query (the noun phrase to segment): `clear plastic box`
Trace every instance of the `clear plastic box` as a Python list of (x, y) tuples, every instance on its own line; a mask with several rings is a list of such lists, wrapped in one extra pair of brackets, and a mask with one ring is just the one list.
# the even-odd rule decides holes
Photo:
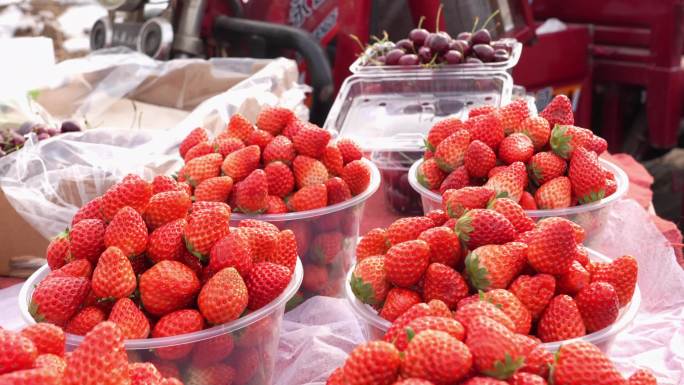
[[(248, 383), (257, 385), (268, 385), (272, 383), (282, 321), (286, 304), (295, 294), (302, 283), (303, 273), (301, 261), (298, 260), (292, 279), (282, 294), (269, 304), (234, 321), (206, 329), (198, 332), (163, 338), (135, 339), (125, 341), (125, 347), (132, 361), (144, 361), (157, 360), (160, 356), (169, 358), (167, 353), (182, 354), (181, 358), (165, 361), (179, 369), (182, 377), (189, 371), (210, 364), (225, 364), (237, 370), (236, 375), (240, 377), (235, 379), (235, 383)], [(18, 297), (21, 315), (27, 324), (36, 324), (29, 312), (28, 307), (34, 287), (50, 273), (49, 267), (45, 265), (33, 274), (23, 285)], [(67, 351), (73, 350), (82, 342), (84, 337), (66, 334)]]
[[(641, 293), (637, 284), (632, 300), (626, 306), (621, 309), (617, 320), (611, 325), (605, 328), (575, 339), (547, 343), (541, 344), (551, 352), (557, 351), (561, 345), (580, 340), (589, 342), (600, 348), (602, 352), (608, 353), (613, 342), (618, 334), (626, 328), (632, 323), (638, 312), (641, 302)], [(362, 329), (367, 340), (381, 339), (390, 326), (391, 322), (380, 317), (375, 309), (357, 299), (353, 293), (349, 282), (353, 268), (348, 275), (345, 287), (345, 295), (353, 311), (361, 323)], [(590, 259), (603, 262), (610, 262), (610, 258), (593, 250), (588, 249)]]

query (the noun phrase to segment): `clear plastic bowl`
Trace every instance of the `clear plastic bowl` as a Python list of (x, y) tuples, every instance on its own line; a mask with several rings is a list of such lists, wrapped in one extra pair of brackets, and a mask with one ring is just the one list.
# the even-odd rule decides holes
[(353, 261), (355, 248), (358, 239), (360, 223), (366, 200), (376, 192), (379, 187), (381, 178), (377, 166), (366, 159), (362, 159), (371, 169), (371, 181), (366, 191), (344, 202), (318, 209), (301, 212), (296, 212), (281, 214), (252, 215), (237, 213), (233, 213), (230, 220), (232, 225), (236, 225), (242, 219), (256, 219), (274, 224), (282, 230), (289, 229), (293, 231), (297, 239), (298, 252), (302, 259), (304, 274), (303, 284), (301, 290), (304, 297), (319, 295), (335, 297), (342, 297), (345, 276)]
[(382, 188), (386, 205), (394, 211), (401, 214), (408, 215), (421, 215), (423, 211), (420, 195), (410, 186), (408, 179), (408, 173), (411, 165), (418, 159), (422, 157), (423, 151), (377, 151), (372, 154), (371, 159), (378, 167), (382, 180)]
[[(125, 341), (125, 347), (132, 361), (155, 361), (162, 357), (177, 356), (181, 357), (165, 362), (178, 367), (183, 378), (189, 372), (209, 364), (225, 364), (237, 370), (235, 383), (244, 383), (268, 385), (272, 383), (282, 321), (286, 304), (295, 294), (302, 283), (303, 271), (301, 261), (297, 260), (295, 271), (289, 284), (280, 296), (267, 305), (232, 322), (212, 327), (198, 332), (163, 338), (135, 339)], [(36, 285), (45, 278), (50, 271), (49, 267), (45, 265), (30, 276), (21, 288), (18, 299), (21, 314), (26, 324), (36, 324), (29, 312), (28, 305)], [(82, 336), (67, 334), (66, 339), (67, 350), (74, 350), (83, 340)], [(211, 347), (207, 351), (202, 347)], [(227, 346), (223, 350), (219, 346)], [(234, 346), (231, 351), (229, 344)]]
[[(575, 339), (547, 343), (541, 344), (550, 351), (554, 352), (558, 350), (562, 344), (566, 344), (575, 341), (588, 341), (600, 348), (602, 352), (608, 353), (613, 342), (618, 334), (626, 328), (632, 323), (638, 312), (641, 302), (641, 293), (637, 284), (632, 300), (626, 306), (621, 309), (617, 320), (611, 325), (605, 328)], [(368, 340), (381, 339), (390, 326), (391, 322), (380, 317), (372, 307), (358, 300), (352, 291), (349, 283), (353, 270), (349, 272), (345, 289), (345, 293), (347, 300), (356, 316), (360, 320), (364, 335)], [(588, 249), (590, 259), (603, 262), (609, 262), (611, 259), (593, 250)]]
[[(610, 211), (611, 205), (623, 197), (627, 192), (629, 185), (629, 180), (625, 172), (618, 166), (613, 163), (599, 157), (600, 164), (615, 175), (617, 189), (615, 193), (601, 200), (587, 204), (561, 209), (533, 210), (526, 210), (526, 213), (533, 218), (541, 218), (554, 216), (566, 218), (582, 226), (585, 230), (587, 234), (587, 244), (593, 232), (604, 224)], [(417, 171), (424, 160), (421, 159), (412, 165), (409, 174), (409, 183), (421, 196), (424, 212), (426, 213), (432, 209), (442, 209), (442, 199), (440, 194), (430, 190), (421, 185), (417, 179)]]

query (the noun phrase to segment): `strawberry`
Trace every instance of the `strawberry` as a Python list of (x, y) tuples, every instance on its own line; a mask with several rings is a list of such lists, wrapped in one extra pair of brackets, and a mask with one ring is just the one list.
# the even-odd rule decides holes
[(589, 141), (584, 145), (587, 149), (594, 152), (599, 155), (600, 155), (606, 151), (608, 146), (607, 141), (603, 138), (599, 136), (593, 135)]
[(387, 236), (386, 230), (382, 228), (374, 228), (366, 233), (359, 241), (356, 247), (356, 260), (360, 262), (362, 260), (370, 256), (383, 255), (385, 254), (391, 245)]
[(186, 376), (185, 385), (213, 385), (232, 384), (236, 375), (235, 369), (225, 364), (218, 363), (204, 366), (190, 366), (187, 371)]
[(187, 181), (191, 186), (195, 187), (203, 181), (207, 179), (219, 176), (221, 172), (221, 165), (223, 161), (223, 157), (217, 153), (211, 153), (193, 159), (186, 163), (184, 167), (178, 172), (179, 180), (183, 182)]
[(148, 337), (150, 330), (150, 324), (147, 318), (131, 299), (127, 298), (120, 298), (114, 305), (109, 315), (108, 320), (115, 323), (121, 329), (123, 337), (126, 339), (143, 339)]
[(294, 188), (295, 178), (293, 173), (287, 165), (279, 161), (274, 161), (276, 162), (269, 163), (264, 169), (267, 178), (268, 188), (268, 193), (275, 196), (284, 197), (291, 193)]
[(457, 302), (468, 295), (468, 287), (464, 279), (457, 271), (450, 267), (437, 263), (431, 263), (425, 271), (423, 287), (423, 297), (425, 301), (429, 301), (436, 299), (443, 301), (450, 309), (455, 309)]
[(210, 252), (209, 261), (207, 268), (211, 275), (227, 267), (233, 267), (244, 277), (248, 276), (253, 266), (254, 254), (250, 246), (248, 237), (245, 233), (238, 231), (232, 231), (215, 243)]
[[(202, 314), (210, 324), (220, 324), (228, 322), (238, 318), (247, 307), (248, 301), (248, 289), (239, 273), (233, 268), (229, 267), (221, 270), (208, 280), (201, 290), (197, 300), (198, 306)], [(289, 278), (289, 272), (282, 276)]]
[(471, 118), (482, 115), (486, 115), (496, 111), (497, 107), (490, 105), (482, 105), (480, 106), (474, 107), (469, 110), (468, 114), (468, 118)]
[(620, 307), (627, 305), (631, 300), (635, 290), (638, 272), (638, 265), (636, 259), (630, 255), (625, 255), (618, 258), (609, 263), (593, 263), (591, 269), (591, 282), (605, 282), (611, 284), (614, 288), (618, 296)]
[(465, 130), (459, 130), (454, 133), (443, 140), (437, 146), (435, 150), (434, 158), (438, 165), (443, 171), (448, 173), (463, 165), (466, 152), (471, 140), (471, 134)]
[(465, 273), (470, 283), (475, 289), (480, 290), (504, 289), (522, 270), (526, 261), (526, 253), (527, 245), (517, 242), (512, 242), (502, 245), (491, 244), (480, 246), (475, 249), (466, 257), (465, 262), (466, 268)]
[(56, 372), (61, 378), (63, 375), (66, 368), (66, 363), (65, 359), (61, 356), (53, 354), (47, 353), (49, 354), (40, 354), (34, 362), (34, 368), (38, 369), (41, 368), (50, 370)]
[(530, 116), (520, 122), (519, 126), (512, 131), (515, 133), (521, 133), (529, 137), (533, 144), (535, 151), (539, 151), (548, 143), (551, 131), (548, 121), (544, 117), (538, 116)]
[(501, 165), (500, 166), (496, 166), (490, 170), (487, 176), (487, 178), (491, 178), (502, 171), (506, 170), (508, 167), (509, 166)]
[(472, 320), (468, 326), (468, 332), (465, 342), (472, 355), (474, 367), (480, 372), (489, 376), (501, 379), (505, 379), (513, 375), (518, 368), (523, 364), (524, 359), (520, 352), (520, 347), (514, 342), (514, 333), (501, 324), (489, 318), (481, 316), (477, 316)]
[(371, 176), (371, 171), (369, 166), (362, 160), (355, 160), (344, 166), (341, 177), (347, 184), (353, 196), (355, 196), (365, 191), (370, 184)]
[(302, 288), (308, 291), (313, 292), (319, 292), (328, 282), (328, 272), (325, 267), (311, 264), (305, 264), (304, 267), (304, 276), (302, 284)]
[(181, 157), (185, 157), (186, 153), (192, 148), (198, 144), (202, 142), (208, 141), (208, 136), (206, 130), (200, 127), (198, 127), (191, 131), (185, 138), (181, 143), (179, 147), (179, 152)]
[(29, 311), (33, 317), (38, 322), (49, 322), (59, 326), (64, 326), (69, 319), (74, 315), (85, 299), (90, 289), (89, 279), (81, 277), (66, 277), (56, 277), (40, 282), (33, 292), (31, 302), (29, 306)]
[(293, 140), (296, 134), (304, 127), (317, 127), (316, 125), (307, 121), (300, 120), (296, 118), (294, 118), (287, 124), (283, 130), (282, 135), (286, 136), (291, 140)]
[(276, 240), (275, 249), (271, 256), (265, 261), (275, 263), (287, 267), (292, 274), (294, 272), (298, 255), (297, 249), (296, 236), (292, 230), (286, 229), (278, 233)]
[(451, 218), (459, 218), (468, 209), (483, 209), (491, 199), (495, 197), (496, 193), (495, 191), (489, 188), (477, 186), (470, 187), (466, 187), (456, 190), (447, 190), (443, 193), (442, 208)]
[(34, 345), (39, 355), (51, 354), (59, 356), (63, 356), (65, 352), (65, 336), (63, 330), (57, 326), (47, 323), (39, 323), (37, 324), (31, 325), (21, 330), (20, 334), (31, 341)]
[(453, 317), (468, 329), (471, 324), (477, 317), (482, 316), (489, 318), (499, 323), (508, 329), (512, 331), (516, 328), (513, 320), (495, 305), (487, 301), (476, 299), (474, 302), (459, 306)]
[[(65, 235), (59, 236), (51, 241), (47, 251), (48, 264), (53, 271), (45, 279), (56, 276), (81, 276), (89, 278), (92, 272), (92, 268), (90, 262), (85, 259), (77, 259), (71, 262), (65, 264), (65, 260), (69, 255), (69, 242)], [(50, 266), (50, 261), (52, 261), (52, 266)], [(56, 262), (56, 260), (60, 260), (60, 262)]]
[[(127, 206), (119, 210), (107, 227), (104, 237), (105, 247), (116, 247), (127, 256), (133, 256), (141, 254), (146, 250), (148, 241), (148, 231), (142, 216), (132, 208)], [(189, 199), (186, 207), (190, 206)]]
[(427, 188), (431, 190), (435, 190), (439, 188), (443, 181), (446, 176), (444, 172), (439, 168), (435, 159), (433, 158), (424, 161), (420, 166), (417, 172), (417, 179), (420, 184)]
[(280, 161), (289, 165), (295, 158), (295, 152), (293, 143), (286, 136), (278, 135), (270, 142), (264, 148), (262, 156), (264, 165), (276, 161)]
[(564, 176), (560, 176), (546, 182), (535, 192), (534, 197), (536, 203), (539, 209), (557, 209), (570, 207), (572, 200), (572, 185), (570, 179)]
[(363, 152), (356, 142), (351, 139), (347, 138), (342, 138), (335, 142), (342, 155), (343, 159), (345, 165), (353, 161), (357, 160), (361, 160), (363, 156)]
[(548, 385), (545, 379), (535, 374), (522, 372), (523, 373), (517, 373), (512, 376), (510, 380), (510, 385)]
[(573, 154), (570, 163), (568, 175), (572, 184), (572, 189), (580, 204), (588, 203), (603, 199), (605, 196), (606, 187), (605, 178), (599, 164), (596, 154), (582, 148), (578, 148)]
[(525, 166), (520, 162), (514, 162), (506, 169), (493, 176), (485, 183), (484, 187), (494, 190), (498, 194), (505, 193), (507, 197), (518, 203), (523, 191), (527, 185), (527, 174)]
[(353, 349), (346, 361), (342, 370), (344, 377), (345, 383), (351, 385), (391, 385), (397, 378), (401, 363), (400, 353), (392, 344), (381, 341), (373, 341), (360, 345)]
[(69, 233), (69, 249), (73, 259), (87, 259), (92, 263), (96, 262), (100, 255), (105, 250), (105, 244), (104, 240), (105, 232), (105, 223), (97, 219), (86, 219), (80, 221), (73, 227)]
[(566, 222), (559, 221), (551, 223), (535, 230), (528, 243), (527, 256), (528, 254), (528, 263), (536, 270), (541, 273), (545, 273), (555, 275), (560, 275), (566, 273), (570, 268), (574, 259), (576, 246), (572, 227)]
[(371, 305), (376, 306), (384, 302), (390, 287), (386, 278), (386, 274), (384, 268), (384, 262), (385, 258), (381, 256), (373, 256), (360, 261), (356, 266), (352, 274), (350, 281), (351, 288), (356, 297), (363, 302)]
[(271, 258), (275, 251), (277, 238), (279, 232), (280, 231), (266, 228), (244, 227), (240, 227), (236, 230), (241, 232), (247, 239), (253, 254), (254, 262), (264, 262)]
[[(249, 384), (251, 380), (256, 379), (251, 384), (259, 381), (255, 378), (260, 368), (263, 368), (260, 361), (261, 357), (266, 357), (266, 354), (261, 354), (256, 348), (250, 347), (252, 348), (245, 348), (237, 350), (233, 355), (232, 365), (236, 368), (236, 374), (233, 383), (237, 385), (244, 385)], [(203, 384), (196, 384), (198, 385), (204, 385)]]
[(552, 125), (552, 128), (549, 142), (552, 150), (556, 155), (569, 160), (577, 149), (581, 147), (586, 147), (591, 142), (593, 135), (591, 131), (578, 127), (570, 125)]
[(590, 283), (591, 279), (589, 272), (576, 260), (574, 260), (568, 272), (558, 277), (558, 292), (565, 294), (574, 295)]
[(38, 355), (38, 351), (31, 340), (18, 333), (0, 329), (0, 374), (26, 369), (32, 368), (35, 360)]
[(507, 135), (516, 131), (517, 128), (521, 126), (521, 123), (529, 117), (530, 113), (527, 103), (525, 99), (517, 99), (500, 108), (498, 114), (499, 119), (502, 123), (504, 131)]
[[(392, 323), (383, 337), (384, 341), (391, 342), (397, 341), (399, 337), (406, 334), (406, 326), (415, 319), (426, 316), (444, 316), (438, 313), (426, 303), (415, 303), (399, 315)], [(388, 294), (388, 298), (396, 288), (392, 288)], [(448, 316), (449, 312), (447, 307), (446, 312), (446, 316)]]
[[(588, 268), (589, 262), (588, 252), (586, 248), (583, 246), (578, 244), (576, 248), (575, 260), (580, 263), (583, 267)], [(591, 271), (590, 274), (592, 273)]]
[(209, 154), (215, 152), (213, 147), (208, 141), (204, 141), (199, 143), (193, 147), (187, 152), (183, 158), (184, 162), (186, 163), (195, 158)]
[(425, 330), (415, 335), (406, 348), (401, 367), (402, 375), (406, 377), (414, 377), (426, 379), (436, 384), (449, 384), (454, 383), (466, 376), (470, 370), (473, 362), (473, 357), (465, 344), (449, 334), (439, 330)]
[(257, 118), (256, 124), (259, 129), (266, 131), (273, 135), (277, 135), (289, 124), (291, 120), (295, 118), (294, 113), (289, 109), (282, 107), (265, 106), (260, 112)]
[(325, 207), (327, 206), (327, 187), (323, 184), (318, 185), (308, 186), (299, 190), (292, 195), (290, 199), (286, 201), (288, 208), (292, 211), (305, 211)]
[(338, 231), (319, 233), (314, 239), (310, 247), (309, 258), (311, 261), (321, 264), (330, 264), (337, 258), (343, 247), (344, 238), (343, 234)]
[(86, 335), (83, 341), (66, 359), (67, 364), (62, 383), (64, 385), (109, 385), (128, 384), (129, 378), (127, 357), (124, 345), (124, 341), (121, 331), (113, 323), (105, 321), (96, 326), (91, 332)]
[(425, 216), (431, 219), (432, 219), (435, 224), (435, 226), (443, 226), (449, 219), (449, 218), (443, 210), (439, 209), (433, 209), (426, 213), (425, 212)]
[(187, 223), (185, 219), (177, 219), (161, 226), (153, 231), (149, 238), (147, 256), (155, 263), (165, 260), (179, 260), (183, 249), (184, 249), (183, 236), (184, 229)]
[(101, 209), (102, 196), (98, 196), (79, 208), (72, 218), (71, 225), (73, 227), (79, 222), (84, 219), (95, 219), (104, 220), (104, 218)]
[[(434, 330), (444, 332), (460, 341), (463, 341), (465, 337), (465, 330), (462, 324), (452, 318), (437, 316), (423, 316), (410, 321), (406, 327), (407, 333), (400, 336), (400, 338), (395, 341), (395, 345), (400, 351), (404, 351), (409, 341), (409, 334), (417, 335), (422, 332), (428, 330)], [(408, 332), (410, 329), (411, 333)]]
[(498, 307), (511, 318), (515, 325), (514, 332), (521, 334), (528, 334), (531, 326), (531, 316), (529, 312), (519, 299), (513, 294), (510, 291), (502, 289), (494, 289), (484, 294), (485, 299)]
[[(167, 191), (161, 193), (155, 194), (151, 199), (145, 214), (145, 220), (152, 230), (166, 223), (185, 217), (192, 204), (192, 201), (189, 195), (182, 191)], [(204, 184), (220, 177), (208, 179), (200, 184)]]
[(462, 385), (509, 385), (507, 382), (498, 380), (494, 378), (490, 377), (483, 377), (475, 376), (477, 377), (472, 377), (465, 382), (462, 383)]
[(402, 287), (410, 287), (418, 282), (429, 265), (430, 251), (428, 244), (420, 240), (410, 240), (398, 244), (394, 244), (387, 252), (385, 259), (385, 268), (388, 280), (393, 284)]
[(313, 124), (309, 124), (300, 128), (293, 139), (295, 149), (299, 154), (319, 159), (325, 150), (325, 148), (330, 140), (331, 136), (329, 132)]
[(577, 304), (570, 296), (564, 295), (558, 295), (551, 300), (542, 314), (538, 324), (538, 336), (545, 342), (561, 341), (583, 336), (586, 332)]
[(194, 194), (195, 200), (200, 201), (212, 201), (223, 202), (227, 201), (233, 186), (233, 180), (228, 176), (221, 176), (219, 177), (209, 178), (200, 183), (195, 189)]
[(525, 275), (518, 276), (511, 284), (508, 289), (512, 293), (520, 300), (530, 313), (533, 319), (539, 318), (541, 314), (553, 297), (556, 287), (556, 280), (553, 276), (546, 274), (538, 274), (533, 276)]
[(159, 175), (154, 177), (151, 184), (152, 188), (152, 195), (167, 191), (185, 191), (175, 179), (169, 176), (163, 175)]
[(220, 137), (215, 139), (212, 143), (213, 149), (214, 147), (214, 152), (221, 154), (221, 156), (225, 158), (228, 155), (232, 153), (245, 147), (245, 145), (242, 140), (232, 137), (228, 137), (220, 138)]
[(470, 177), (467, 170), (465, 165), (455, 169), (455, 170), (448, 174), (439, 187), (439, 193), (442, 194), (446, 191), (450, 189), (460, 189), (465, 187), (469, 185), (470, 181)]
[(435, 151), (438, 146), (442, 141), (456, 132), (464, 129), (464, 124), (459, 118), (448, 118), (434, 124), (429, 131), (425, 145), (429, 151)]
[(430, 263), (439, 263), (450, 267), (455, 268), (462, 262), (463, 256), (460, 243), (457, 235), (452, 228), (442, 227), (435, 227), (423, 231), (417, 239), (425, 241), (428, 245), (431, 251), (430, 258)]
[(136, 362), (134, 363), (129, 363), (128, 367), (131, 380), (131, 385), (139, 385), (158, 384), (162, 379), (161, 375), (153, 364), (140, 362)]
[(101, 299), (117, 299), (127, 297), (135, 291), (136, 287), (136, 276), (129, 260), (119, 247), (111, 246), (106, 249), (102, 254), (93, 272), (92, 283), (92, 289), (95, 295)]
[(392, 287), (387, 293), (385, 301), (379, 314), (381, 317), (391, 322), (393, 322), (411, 307), (421, 302), (421, 296), (414, 291), (396, 287)]
[(230, 217), (230, 210), (223, 208), (214, 208), (216, 209), (193, 210), (187, 218), (187, 223), (184, 233), (184, 238), (187, 249), (194, 255), (200, 259), (204, 259), (215, 243), (229, 232), (228, 226)]
[(129, 174), (120, 182), (109, 188), (102, 197), (101, 208), (103, 215), (106, 220), (111, 220), (121, 207), (130, 206), (140, 213), (144, 212), (148, 204), (152, 194), (152, 189), (151, 185), (143, 180), (138, 175)]
[(140, 276), (139, 283), (140, 299), (146, 311), (153, 315), (160, 316), (182, 308), (189, 304), (200, 289), (200, 285), (199, 280), (193, 271), (189, 267), (182, 263), (177, 261), (168, 261), (164, 260), (156, 264), (146, 271)]
[(489, 203), (488, 208), (500, 213), (510, 221), (517, 233), (522, 233), (533, 229), (535, 225), (534, 221), (527, 215), (519, 204), (508, 198), (497, 198)]
[(326, 381), (325, 385), (345, 385), (344, 375), (343, 372), (343, 368), (341, 367), (337, 367), (336, 369), (332, 371), (332, 372)]
[[(154, 357), (150, 361), (164, 378), (170, 378), (172, 377), (177, 378), (181, 378), (180, 371), (175, 363), (171, 361), (164, 360)], [(159, 385), (164, 385), (163, 383)]]
[(605, 195), (606, 197), (610, 196), (616, 192), (617, 190), (617, 184), (614, 180), (606, 179), (605, 184)]
[(516, 236), (516, 231), (512, 224), (501, 214), (493, 210), (483, 209), (472, 209), (459, 218), (456, 227), (456, 231), (462, 241), (471, 251), (483, 245), (498, 244), (502, 244), (513, 241)]
[(106, 320), (106, 316), (102, 309), (92, 306), (81, 309), (68, 323), (65, 328), (65, 332), (71, 334), (83, 336), (92, 330), (98, 324)]
[(572, 109), (572, 104), (570, 100), (567, 96), (560, 94), (562, 95), (556, 95), (552, 100), (539, 114), (539, 116), (545, 118), (549, 123), (551, 128), (557, 125), (570, 125), (574, 124), (574, 117)]
[(344, 159), (342, 153), (338, 147), (334, 144), (328, 144), (325, 149), (321, 157), (321, 161), (325, 166), (330, 174), (338, 176), (341, 175), (345, 164)]
[(225, 333), (209, 339), (201, 341), (197, 344), (193, 350), (193, 354), (192, 361), (194, 365), (203, 366), (214, 364), (224, 360), (234, 351), (234, 342), (232, 334), (228, 333)]
[(316, 159), (300, 155), (294, 159), (293, 166), (293, 170), (296, 184), (298, 188), (300, 188), (312, 185), (323, 184), (328, 178), (328, 172), (324, 164)]
[(255, 145), (251, 145), (236, 151), (226, 156), (221, 165), (220, 168), (224, 175), (231, 177), (234, 183), (236, 183), (244, 179), (259, 167), (261, 152), (260, 148)]
[(257, 129), (252, 131), (249, 137), (245, 141), (245, 145), (250, 146), (254, 145), (258, 146), (262, 153), (267, 145), (274, 139), (273, 135), (263, 130)]
[(593, 332), (604, 328), (610, 325), (617, 319), (619, 311), (619, 301), (615, 290), (611, 284), (604, 282), (592, 282), (579, 291), (575, 298), (579, 310), (587, 330), (587, 332)]
[(559, 222), (562, 222), (570, 225), (573, 231), (573, 235), (575, 242), (579, 245), (584, 241), (586, 237), (586, 233), (584, 229), (580, 225), (565, 218), (559, 217), (547, 217), (537, 222), (537, 228), (540, 229), (544, 228), (549, 225)]
[(464, 157), (464, 164), (467, 171), (467, 175), (477, 178), (481, 178), (486, 177), (491, 169), (496, 166), (496, 155), (492, 149), (485, 143), (479, 140), (473, 140), (467, 147)]
[(549, 369), (554, 362), (554, 355), (542, 345), (538, 345), (533, 348), (527, 353), (524, 366), (519, 369), (519, 373), (522, 372), (535, 374), (544, 378), (548, 378)]
[(519, 204), (524, 210), (537, 210), (538, 208), (535, 200), (531, 193), (527, 191), (523, 191)]
[(557, 359), (550, 377), (550, 381), (556, 385), (581, 385), (585, 384), (604, 385), (627, 385), (628, 383), (614, 366), (610, 359), (603, 354), (596, 346), (588, 342), (582, 341), (578, 341), (567, 344), (561, 346), (557, 354)]
[(640, 369), (636, 371), (629, 377), (628, 382), (629, 385), (657, 385), (657, 381), (655, 377), (652, 372), (646, 369)]
[(267, 198), (267, 208), (264, 214), (280, 214), (287, 213), (287, 206), (285, 202), (281, 197), (273, 195), (269, 195)]
[(391, 245), (396, 245), (403, 242), (417, 239), (422, 232), (430, 228), (435, 227), (434, 223), (431, 219), (424, 217), (409, 217), (397, 219), (387, 228), (386, 233), (387, 239)]
[(325, 181), (325, 185), (327, 189), (327, 196), (328, 204), (331, 205), (338, 203), (343, 202), (352, 198), (352, 195), (348, 185), (342, 178), (337, 177), (333, 177)]
[(49, 368), (35, 368), (31, 369), (19, 370), (13, 372), (0, 375), (0, 383), (4, 385), (25, 385), (48, 384), (61, 384), (61, 377), (58, 372)]
[[(184, 309), (171, 312), (161, 317), (152, 330), (151, 337), (156, 338), (167, 337), (200, 331), (204, 328), (204, 320), (201, 314), (197, 310), (189, 309)], [(191, 351), (195, 344), (181, 344), (163, 348), (159, 348), (154, 352), (159, 358), (167, 360), (175, 360), (186, 357)]]
[(287, 267), (269, 262), (261, 262), (255, 264), (245, 282), (249, 296), (248, 307), (251, 310), (258, 310), (272, 301), (281, 294), (288, 285), (290, 281), (291, 272)]
[(500, 143), (505, 138), (504, 129), (501, 121), (497, 117), (495, 113), (490, 113), (492, 114), (478, 116), (470, 119), (466, 122), (467, 129), (470, 133), (471, 140), (480, 140), (494, 150), (497, 150)]
[(268, 185), (268, 181), (266, 173), (260, 169), (256, 169), (246, 178), (237, 184), (235, 189), (234, 196), (236, 209), (244, 213), (262, 213), (267, 209)]
[(527, 135), (520, 133), (513, 133), (502, 140), (499, 146), (499, 152), (498, 150), (499, 157), (504, 163), (509, 164), (518, 161), (525, 163), (531, 158), (534, 152), (534, 146), (532, 140)]

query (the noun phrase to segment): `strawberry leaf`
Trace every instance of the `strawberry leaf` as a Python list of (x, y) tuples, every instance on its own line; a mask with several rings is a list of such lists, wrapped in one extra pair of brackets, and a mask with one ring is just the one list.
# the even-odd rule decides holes
[(499, 360), (493, 363), (493, 369), (481, 371), (486, 375), (502, 380), (510, 378), (524, 363), (524, 357), (518, 357), (514, 360), (510, 354), (506, 352), (504, 361)]
[(409, 342), (414, 338), (416, 334), (414, 330), (411, 328), (407, 328), (405, 329), (407, 336), (408, 342)]
[(466, 272), (469, 281), (473, 287), (479, 290), (484, 290), (488, 289), (492, 282), (488, 279), (489, 273), (487, 269), (480, 266), (480, 258), (476, 253), (472, 252), (467, 255), (465, 260)]
[(568, 132), (568, 126), (564, 126), (556, 124), (552, 130), (551, 135), (549, 142), (552, 149), (554, 153), (563, 158), (568, 159), (572, 150), (572, 147), (570, 143), (572, 139), (572, 134)]
[(352, 291), (356, 297), (364, 303), (372, 305), (376, 305), (378, 304), (372, 285), (369, 283), (364, 282), (361, 278), (353, 274), (350, 280), (350, 284)]

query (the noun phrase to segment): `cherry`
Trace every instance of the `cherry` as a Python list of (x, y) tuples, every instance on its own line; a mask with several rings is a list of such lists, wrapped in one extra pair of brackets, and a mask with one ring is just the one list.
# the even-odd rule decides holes
[(50, 138), (50, 136), (47, 132), (43, 132), (43, 133), (38, 134), (38, 140), (44, 140)]
[(408, 36), (408, 37), (413, 43), (414, 47), (419, 47), (423, 45), (429, 35), (429, 31), (425, 29), (421, 28), (416, 28), (412, 30), (411, 30)]
[(59, 134), (59, 131), (55, 128), (51, 127), (47, 129), (47, 133), (51, 136), (55, 136)]
[(462, 62), (463, 58), (463, 56), (461, 52), (456, 50), (449, 50), (444, 54), (444, 58), (447, 64), (458, 64)]
[(405, 54), (399, 59), (398, 64), (403, 66), (406, 65), (416, 65), (420, 63), (418, 56), (414, 54)]
[(80, 126), (74, 122), (72, 121), (63, 121), (61, 125), (60, 130), (62, 133), (71, 132), (80, 132), (81, 130)]
[(471, 37), (472, 44), (490, 44), (491, 40), (491, 36), (489, 31), (488, 30), (483, 28), (475, 32)]
[(413, 52), (414, 50), (414, 46), (412, 41), (408, 39), (402, 39), (398, 41), (397, 41), (395, 45), (397, 49), (398, 48), (403, 50), (406, 52)]
[(467, 57), (466, 62), (466, 63), (471, 64), (483, 64), (483, 63), (480, 59), (473, 57)]
[(432, 57), (432, 52), (430, 48), (426, 46), (423, 46), (418, 49), (418, 54), (419, 58), (422, 63), (427, 63), (431, 61)]
[(439, 53), (447, 51), (449, 48), (449, 39), (442, 34), (436, 33), (432, 33), (428, 38), (425, 45), (429, 46), (432, 51)]
[(472, 34), (469, 32), (462, 32), (457, 35), (456, 39), (470, 41)]
[(497, 62), (501, 62), (506, 61), (510, 58), (508, 51), (501, 49), (497, 49), (496, 51), (495, 49), (493, 61)]
[(484, 62), (491, 62), (494, 58), (494, 49), (490, 45), (486, 44), (476, 44), (472, 48), (476, 56)]
[(385, 64), (389, 65), (393, 65), (397, 64), (399, 60), (405, 53), (404, 51), (398, 48), (395, 48), (391, 50), (385, 55)]

